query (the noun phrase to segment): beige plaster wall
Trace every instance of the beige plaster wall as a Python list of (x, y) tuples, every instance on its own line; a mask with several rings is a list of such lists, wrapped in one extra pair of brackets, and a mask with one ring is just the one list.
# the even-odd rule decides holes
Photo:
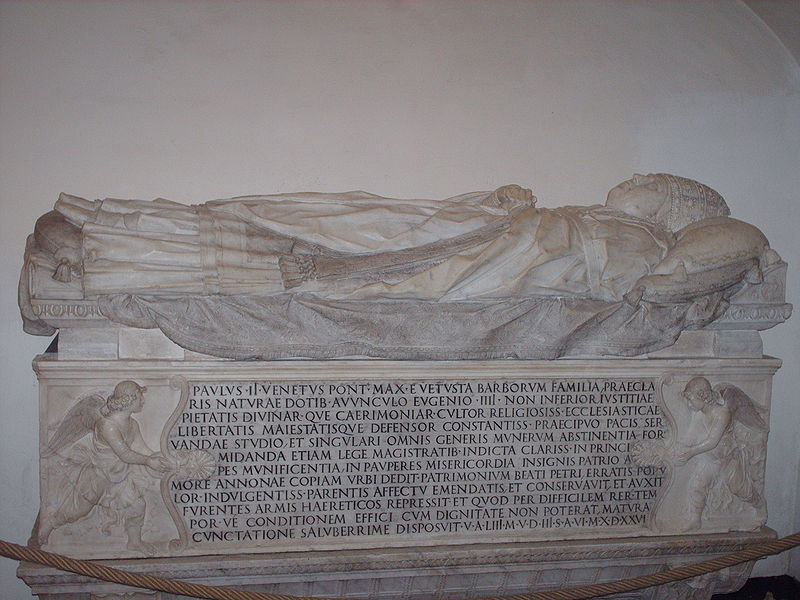
[[(800, 208), (800, 68), (770, 30), (743, 3), (707, 1), (571, 2), (444, 1), (434, 2), (333, 1), (271, 2), (76, 2), (0, 2), (0, 382), (0, 538), (25, 542), (38, 505), (36, 381), (29, 362), (50, 340), (23, 335), (17, 312), (15, 290), (24, 241), (37, 216), (50, 209), (60, 190), (88, 197), (165, 197), (189, 203), (233, 195), (304, 190), (366, 190), (390, 196), (442, 197), (513, 182), (532, 187), (544, 206), (602, 202), (607, 189), (634, 171), (667, 171), (694, 177), (717, 188), (727, 198), (735, 216), (759, 225), (790, 265), (789, 300), (800, 306)], [(768, 470), (769, 524), (783, 535), (800, 529), (800, 316), (765, 335), (765, 351), (786, 361), (776, 378)], [(0, 561), (0, 588), (5, 599), (29, 598), (28, 588), (14, 578), (15, 563)], [(758, 573), (800, 572), (798, 552), (761, 563)]]

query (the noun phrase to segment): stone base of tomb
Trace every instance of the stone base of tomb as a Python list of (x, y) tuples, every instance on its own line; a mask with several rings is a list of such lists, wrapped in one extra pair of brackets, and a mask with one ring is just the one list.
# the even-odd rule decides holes
[[(412, 361), (346, 360), (230, 361), (187, 353), (155, 332), (106, 327), (96, 330), (64, 330), (57, 352), (35, 359), (40, 399), (40, 514), (30, 542), (44, 550), (173, 579), (289, 595), (369, 599), (475, 598), (573, 587), (640, 576), (720, 556), (775, 537), (765, 525), (764, 470), (772, 378), (781, 361), (763, 355), (758, 332), (717, 330), (685, 333), (673, 347), (646, 358), (539, 361)], [(23, 563), (18, 574), (42, 600), (171, 600), (179, 596), (133, 589)], [(618, 595), (628, 600), (705, 599), (743, 586), (753, 564), (746, 564), (689, 581)], [(690, 382), (703, 378), (715, 394), (709, 414), (691, 402)], [(681, 453), (710, 436), (718, 417), (729, 424), (717, 432), (716, 442), (691, 456)], [(137, 387), (143, 396), (132, 405), (121, 401)], [(138, 457), (160, 457), (161, 463), (143, 464)]]
[[(427, 225), (393, 237), (388, 251), (340, 262), (338, 251), (294, 264), (286, 252), (312, 250), (291, 217), (272, 236), (248, 231), (267, 222), (236, 201), (242, 213), (159, 204), (105, 202), (102, 206), (64, 195), (57, 206), (73, 221), (91, 224), (81, 232), (53, 212), (41, 218), (28, 242), (18, 295), (26, 332), (41, 335), (59, 334), (52, 352), (33, 361), (39, 381), (40, 510), (30, 544), (44, 550), (176, 579), (302, 596), (353, 598), (475, 598), (572, 587), (634, 577), (722, 555), (775, 536), (768, 528), (764, 484), (772, 380), (781, 360), (764, 356), (760, 332), (788, 319), (793, 307), (785, 302), (785, 265), (756, 229), (731, 219), (688, 231), (673, 245), (645, 223), (577, 209), (545, 212), (527, 221), (537, 243), (534, 281), (555, 291), (545, 280), (585, 282), (590, 290), (631, 289), (622, 303), (558, 296), (437, 301), (347, 299), (369, 281), (406, 281), (413, 296), (431, 296), (422, 278), (463, 258), (479, 269), (451, 291), (468, 295), (473, 275), (504, 292), (500, 270), (468, 253), (496, 235), (517, 239), (513, 207), (528, 204), (503, 187), (488, 200), (509, 218), (454, 208), (441, 223), (463, 220), (445, 239)], [(24, 564), (18, 573), (43, 600), (151, 600), (176, 596), (130, 589)], [(634, 599), (703, 599), (741, 586), (753, 565), (747, 564), (689, 581), (617, 596)], [(618, 271), (614, 255), (634, 251), (655, 262), (666, 243), (669, 275), (653, 275), (625, 288), (639, 267)], [(372, 252), (375, 242), (349, 239), (330, 221), (336, 248)], [(571, 252), (551, 260), (548, 215), (558, 223), (555, 244)], [(415, 224), (420, 214), (417, 202), (396, 212)], [(342, 301), (315, 295), (330, 284)], [(510, 357), (561, 358), (569, 360), (503, 360)], [(316, 278), (299, 293), (289, 287)], [(103, 294), (130, 287), (132, 295)]]
[[(562, 589), (640, 576), (716, 557), (776, 538), (772, 530), (764, 528), (757, 532), (576, 541), (496, 544), (282, 553), (265, 555), (216, 556), (102, 561), (108, 565), (131, 571), (208, 585), (234, 587), (252, 591), (302, 596), (369, 599), (417, 600), (475, 598)], [(125, 587), (23, 562), (17, 573), (41, 600), (179, 600), (182, 596)], [(705, 600), (714, 594), (739, 590), (749, 576), (753, 563), (745, 564), (684, 581), (611, 596), (627, 600)]]

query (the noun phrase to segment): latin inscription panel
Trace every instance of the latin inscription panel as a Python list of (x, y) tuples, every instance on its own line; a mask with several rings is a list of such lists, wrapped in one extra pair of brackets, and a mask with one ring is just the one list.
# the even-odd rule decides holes
[(644, 532), (665, 478), (665, 467), (637, 467), (630, 454), (636, 443), (662, 440), (667, 434), (657, 377), (580, 379), (542, 378), (523, 379), (272, 381), (187, 382), (187, 402), (168, 432), (167, 447), (171, 453), (207, 452), (214, 460), (213, 474), (206, 479), (171, 480), (168, 496), (185, 527), (188, 544), (196, 549), (251, 548), (276, 550), (341, 547), (358, 538), (359, 546), (458, 543), (630, 535)]

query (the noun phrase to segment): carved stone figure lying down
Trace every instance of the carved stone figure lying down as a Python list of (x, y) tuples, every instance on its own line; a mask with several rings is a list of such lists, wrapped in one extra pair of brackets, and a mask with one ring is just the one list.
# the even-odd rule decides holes
[(471, 193), (441, 201), (388, 199), (362, 192), (244, 197), (187, 206), (161, 199), (150, 202), (127, 200), (90, 201), (62, 194), (54, 209), (38, 221), (35, 236), (40, 246), (52, 252), (59, 263), (55, 276), (58, 280), (80, 279), (85, 298), (120, 293), (155, 295), (265, 295), (304, 292), (331, 299), (411, 299), (441, 302), (541, 296), (565, 296), (614, 302), (626, 298), (630, 301), (681, 302), (731, 287), (746, 278), (757, 282), (761, 269), (779, 260), (758, 228), (731, 218), (723, 197), (705, 185), (671, 174), (637, 175), (610, 190), (605, 206), (538, 208), (530, 191), (511, 184), (492, 192)]
[(704, 327), (726, 311), (731, 296), (747, 286), (756, 288), (765, 269), (771, 279), (780, 260), (757, 228), (732, 218), (721, 195), (696, 181), (665, 174), (636, 175), (610, 191), (605, 205), (539, 208), (531, 191), (512, 185), (438, 201), (388, 199), (362, 192), (245, 197), (188, 206), (168, 201), (105, 200), (96, 202), (62, 194), (53, 211), (40, 219), (29, 242), (20, 288), (20, 305), (26, 331), (47, 336), (65, 322), (50, 318), (36, 302), (90, 301), (105, 319), (131, 327), (158, 328), (177, 344), (197, 352), (232, 358), (330, 357), (360, 355), (389, 358), (433, 359), (550, 358), (571, 355), (637, 355), (670, 345), (684, 329)]

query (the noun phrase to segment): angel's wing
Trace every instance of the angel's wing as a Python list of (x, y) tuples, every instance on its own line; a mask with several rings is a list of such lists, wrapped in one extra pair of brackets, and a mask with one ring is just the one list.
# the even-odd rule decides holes
[(102, 395), (96, 393), (81, 397), (67, 412), (49, 441), (42, 456), (49, 457), (64, 447), (77, 441), (92, 430), (100, 414), (99, 410), (106, 402)]
[(768, 431), (768, 426), (759, 413), (754, 403), (750, 397), (738, 387), (730, 384), (723, 384), (716, 389), (721, 393), (726, 405), (730, 408), (733, 419), (752, 429), (764, 431)]

